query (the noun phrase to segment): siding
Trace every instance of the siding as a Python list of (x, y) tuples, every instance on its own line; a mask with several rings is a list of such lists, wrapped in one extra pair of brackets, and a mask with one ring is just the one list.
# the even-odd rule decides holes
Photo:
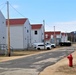
[(23, 47), (26, 48), (32, 47), (31, 46), (31, 28), (29, 20), (27, 20), (24, 25), (23, 30), (24, 30), (23, 33)]
[[(43, 42), (44, 38), (44, 35), (43, 24), (40, 29), (32, 29), (31, 32), (31, 42), (32, 44), (38, 42)], [(37, 35), (35, 35), (35, 31), (37, 31)]]
[[(10, 45), (15, 49), (23, 49), (23, 25), (19, 26), (10, 26)], [(8, 31), (7, 33), (7, 44), (8, 42)], [(8, 30), (8, 29), (7, 28), (7, 30)]]
[(6, 21), (2, 13), (0, 11), (0, 19), (1, 17), (0, 22), (0, 44), (6, 44)]
[[(41, 41), (42, 37), (41, 34), (42, 34), (40, 29), (36, 30), (32, 30), (31, 34), (33, 35), (31, 35), (32, 43), (38, 42), (41, 42), (42, 40)], [(35, 33), (33, 32), (37, 31), (37, 35), (35, 35)]]

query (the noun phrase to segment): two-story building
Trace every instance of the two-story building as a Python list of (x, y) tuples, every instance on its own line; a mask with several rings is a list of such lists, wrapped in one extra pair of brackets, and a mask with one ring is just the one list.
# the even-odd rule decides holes
[(51, 32), (50, 30), (49, 32), (45, 32), (45, 37), (46, 43), (53, 43), (57, 45), (58, 45), (61, 40), (61, 32), (59, 31)]
[[(19, 18), (21, 19), (17, 18), (19, 19), (9, 19), (10, 31), (10, 46), (12, 46), (14, 50), (15, 49), (26, 49), (30, 47), (31, 47), (31, 28), (30, 23), (28, 19), (29, 18)], [(6, 20), (7, 34), (7, 38), (6, 42), (8, 45), (8, 29), (7, 20)]]
[(31, 41), (32, 45), (33, 43), (44, 42), (44, 28), (43, 24), (31, 24)]
[(45, 37), (46, 43), (53, 43), (57, 45), (59, 45), (59, 42), (66, 42), (68, 39), (68, 37), (66, 33), (61, 33), (61, 31), (57, 31), (53, 32), (49, 31), (50, 32), (45, 32)]

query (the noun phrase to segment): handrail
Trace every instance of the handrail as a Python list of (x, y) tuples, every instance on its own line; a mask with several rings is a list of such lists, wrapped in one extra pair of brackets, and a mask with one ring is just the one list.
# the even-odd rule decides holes
[[(7, 44), (0, 44), (0, 50), (8, 50)], [(14, 47), (10, 46), (10, 49), (13, 50), (13, 48)]]

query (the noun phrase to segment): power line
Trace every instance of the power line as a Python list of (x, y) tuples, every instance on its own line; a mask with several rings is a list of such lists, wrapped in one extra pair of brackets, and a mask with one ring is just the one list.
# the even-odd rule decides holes
[[(2, 6), (0, 9), (1, 11), (5, 7), (6, 3), (2, 3), (2, 4), (0, 4), (0, 6)], [(2, 5), (3, 5), (3, 6)]]
[(24, 15), (23, 15), (17, 10), (9, 3), (10, 6), (18, 13), (22, 16), (25, 17)]
[(6, 4), (4, 4), (0, 9), (1, 11), (5, 6)]
[(3, 3), (1, 4), (0, 5), (1, 6), (5, 4), (7, 3)]

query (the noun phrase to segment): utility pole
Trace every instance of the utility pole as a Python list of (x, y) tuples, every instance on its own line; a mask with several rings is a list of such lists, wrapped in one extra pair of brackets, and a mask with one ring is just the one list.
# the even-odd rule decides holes
[(8, 31), (8, 55), (10, 58), (11, 53), (10, 55), (10, 29), (9, 20), (9, 2), (7, 0), (7, 17), (8, 19), (7, 19)]
[(56, 38), (55, 29), (55, 25), (54, 28), (54, 42), (56, 46)]
[(43, 20), (43, 24), (44, 32), (44, 50), (45, 48), (45, 20)]

